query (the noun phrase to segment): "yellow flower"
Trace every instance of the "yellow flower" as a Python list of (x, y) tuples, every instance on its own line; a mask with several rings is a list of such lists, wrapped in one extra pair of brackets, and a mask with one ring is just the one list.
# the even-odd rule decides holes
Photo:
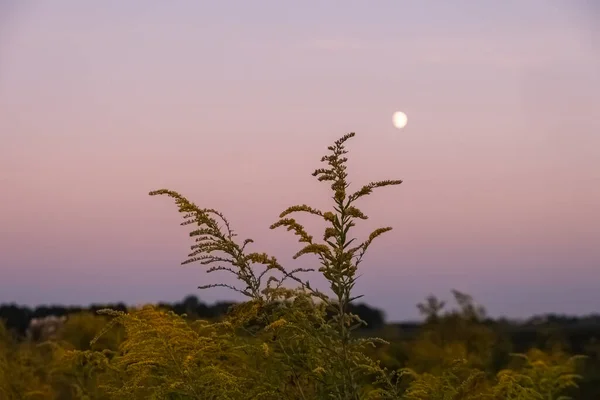
[(265, 330), (277, 329), (278, 328), (285, 325), (287, 322), (286, 320), (281, 318), (275, 321), (266, 327)]
[(270, 354), (270, 349), (267, 343), (263, 343), (262, 346), (263, 353), (264, 357), (268, 357)]

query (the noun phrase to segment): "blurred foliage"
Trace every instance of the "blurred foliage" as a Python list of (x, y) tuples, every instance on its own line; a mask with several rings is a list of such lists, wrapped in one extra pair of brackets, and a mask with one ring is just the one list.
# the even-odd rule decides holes
[[(307, 297), (300, 297), (269, 311), (275, 321), (258, 329), (255, 318), (261, 315), (262, 307), (248, 303), (237, 306), (222, 320), (213, 322), (179, 315), (160, 307), (148, 306), (126, 312), (80, 312), (70, 315), (55, 337), (43, 342), (15, 336), (0, 323), (0, 399), (145, 399), (149, 398), (212, 399), (228, 398), (237, 399), (268, 398), (313, 399), (328, 398), (326, 393), (336, 379), (335, 340), (323, 323), (327, 313)], [(558, 345), (540, 348), (532, 347), (524, 354), (512, 354), (511, 332), (485, 321), (468, 319), (458, 309), (417, 325), (412, 333), (388, 324), (377, 332), (386, 342), (367, 347), (357, 347), (355, 355), (368, 379), (360, 383), (366, 394), (363, 398), (441, 399), (557, 399), (570, 397), (574, 399), (597, 399), (600, 361), (597, 341), (590, 337), (585, 353), (588, 359), (570, 355)], [(506, 361), (500, 365), (495, 361), (494, 356)], [(359, 337), (370, 331), (357, 331)], [(385, 370), (398, 372), (380, 375)], [(369, 359), (381, 363), (371, 365)]]

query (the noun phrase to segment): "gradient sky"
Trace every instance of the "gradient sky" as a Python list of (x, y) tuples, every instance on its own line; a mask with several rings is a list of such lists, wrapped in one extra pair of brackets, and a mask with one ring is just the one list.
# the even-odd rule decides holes
[[(348, 144), (350, 181), (356, 185), (379, 179), (404, 179), (402, 186), (379, 190), (361, 204), (370, 218), (357, 233), (383, 225), (395, 227), (369, 249), (357, 288), (367, 303), (383, 308), (391, 320), (417, 317), (415, 304), (431, 293), (448, 300), (452, 287), (470, 293), (494, 316), (522, 317), (547, 312), (582, 314), (600, 311), (600, 55), (599, 9), (590, 1), (513, 0), (509, 1), (274, 1), (11, 1), (0, 2), (0, 302), (80, 304), (120, 301), (131, 303), (179, 300), (191, 292), (207, 302), (240, 298), (225, 290), (197, 290), (196, 286), (218, 281), (222, 276), (205, 274), (201, 265), (181, 266), (191, 243), (174, 205), (168, 198), (148, 198), (148, 191), (164, 187), (181, 192), (200, 205), (223, 210), (241, 236), (255, 238), (254, 250), (269, 252), (291, 267), (314, 266), (313, 258), (290, 261), (299, 246), (291, 233), (267, 228), (288, 205), (306, 203), (319, 207), (329, 205), (329, 189), (311, 176), (327, 146), (349, 130), (358, 133)], [(410, 116), (405, 130), (393, 129), (391, 115), (401, 109)]]

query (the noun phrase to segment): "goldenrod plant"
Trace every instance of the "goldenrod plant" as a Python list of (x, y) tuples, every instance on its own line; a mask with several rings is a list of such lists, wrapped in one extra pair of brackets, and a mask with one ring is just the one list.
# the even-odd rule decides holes
[[(270, 322), (265, 328), (289, 326), (293, 334), (285, 344), (281, 340), (285, 335), (278, 335), (279, 340), (275, 348), (290, 357), (288, 351), (297, 356), (294, 362), (300, 370), (291, 371), (289, 378), (302, 396), (302, 386), (314, 387), (316, 392), (338, 399), (359, 399), (365, 397), (364, 383), (365, 377), (377, 372), (373, 363), (365, 359), (361, 348), (375, 341), (364, 339), (353, 339), (350, 332), (364, 323), (357, 316), (347, 312), (349, 303), (362, 296), (352, 296), (352, 290), (356, 282), (358, 267), (371, 243), (380, 235), (392, 229), (387, 227), (376, 229), (363, 242), (356, 244), (351, 230), (358, 220), (368, 218), (356, 205), (357, 200), (372, 193), (373, 189), (400, 184), (401, 180), (387, 180), (368, 183), (355, 192), (349, 192), (346, 168), (347, 161), (345, 144), (355, 133), (350, 133), (337, 140), (329, 149), (330, 153), (320, 160), (328, 166), (315, 170), (313, 174), (320, 181), (329, 182), (333, 193), (333, 210), (322, 211), (304, 204), (291, 206), (280, 214), (279, 219), (270, 229), (284, 227), (293, 232), (304, 246), (295, 254), (294, 258), (309, 254), (315, 255), (320, 263), (319, 270), (329, 283), (332, 295), (322, 293), (300, 278), (299, 274), (312, 269), (298, 269), (287, 272), (275, 258), (263, 253), (245, 253), (246, 246), (254, 241), (247, 239), (240, 244), (235, 241), (235, 234), (225, 216), (214, 209), (200, 208), (177, 192), (164, 189), (153, 192), (149, 195), (166, 195), (174, 199), (184, 218), (183, 226), (191, 224), (197, 227), (189, 235), (196, 239), (188, 258), (184, 263), (198, 262), (205, 265), (219, 264), (210, 268), (208, 272), (223, 270), (230, 272), (242, 283), (241, 288), (219, 282), (202, 288), (224, 286), (243, 294), (258, 308), (271, 306), (273, 302), (303, 297), (314, 310), (316, 322), (309, 325), (296, 323), (292, 325), (286, 318), (288, 313), (294, 315), (293, 307), (286, 310), (280, 318), (274, 321), (271, 315), (257, 315), (258, 318)], [(320, 241), (308, 234), (303, 226), (290, 216), (295, 213), (306, 213), (323, 219), (328, 225)], [(299, 353), (299, 346), (312, 342), (322, 353), (320, 361), (332, 367), (327, 368), (307, 358), (308, 348)], [(295, 292), (282, 287), (285, 279), (297, 282), (300, 286)], [(280, 278), (271, 276), (263, 283), (265, 275), (269, 272), (279, 272)], [(255, 264), (266, 265), (262, 271), (255, 270)], [(319, 300), (322, 304), (318, 308), (313, 300)], [(329, 310), (332, 317), (324, 318)]]

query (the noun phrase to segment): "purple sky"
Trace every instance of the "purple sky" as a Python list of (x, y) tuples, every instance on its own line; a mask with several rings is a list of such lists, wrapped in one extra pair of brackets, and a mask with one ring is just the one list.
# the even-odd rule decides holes
[[(221, 275), (205, 275), (202, 266), (179, 266), (192, 244), (171, 201), (147, 196), (149, 190), (166, 187), (183, 193), (199, 205), (223, 210), (241, 236), (255, 238), (254, 250), (269, 252), (291, 267), (315, 266), (312, 257), (290, 261), (299, 246), (290, 232), (267, 229), (281, 211), (294, 203), (328, 206), (328, 188), (310, 176), (329, 143), (352, 130), (358, 136), (349, 142), (351, 182), (357, 185), (378, 179), (404, 179), (402, 186), (380, 190), (361, 204), (370, 218), (357, 232), (384, 225), (395, 227), (370, 248), (357, 289), (369, 304), (383, 308), (391, 320), (416, 317), (415, 304), (431, 292), (447, 300), (452, 287), (472, 294), (494, 316), (522, 317), (545, 312), (580, 314), (600, 311), (600, 34), (595, 28), (600, 14), (587, 1), (514, 0), (501, 2), (465, 1), (315, 1), (180, 1), (27, 2), (14, 0), (0, 4), (0, 302), (83, 304), (114, 301), (134, 303), (178, 300), (193, 292), (206, 302), (239, 298), (224, 290), (196, 290), (196, 286), (220, 280)], [(400, 109), (410, 116), (406, 130), (395, 130), (391, 124), (392, 113)]]

